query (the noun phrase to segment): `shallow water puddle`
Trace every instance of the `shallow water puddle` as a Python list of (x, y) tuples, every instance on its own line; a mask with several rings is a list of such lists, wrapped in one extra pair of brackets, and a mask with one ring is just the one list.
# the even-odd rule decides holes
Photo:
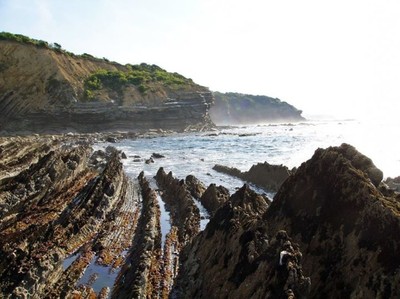
[(157, 197), (160, 208), (160, 213), (161, 211), (160, 218), (160, 222), (162, 238), (162, 248), (164, 247), (166, 236), (170, 231), (171, 229), (170, 217), (170, 213), (166, 210), (164, 201), (162, 201), (161, 197), (159, 194), (159, 192), (157, 192)]
[(63, 270), (66, 270), (80, 255), (79, 253), (75, 253), (73, 254), (72, 254), (68, 257), (64, 259), (63, 264)]
[(160, 209), (160, 222), (162, 238), (162, 249), (164, 246), (167, 234), (170, 232), (171, 228), (171, 222), (170, 214), (166, 209), (164, 201), (162, 199), (158, 190), (158, 187), (154, 178), (146, 178), (149, 182), (150, 186), (153, 190), (156, 190), (157, 198)]
[(194, 202), (198, 208), (200, 212), (200, 229), (201, 231), (204, 230), (210, 219), (210, 215), (201, 203), (201, 202), (193, 197), (192, 198)]
[(118, 273), (120, 269), (114, 269), (110, 266), (106, 266), (100, 265), (96, 263), (97, 256), (95, 256), (85, 271), (84, 274), (78, 282), (76, 286), (84, 285), (92, 287), (95, 292), (99, 293), (103, 287), (110, 287), (110, 294), (111, 294), (114, 283), (117, 277)]

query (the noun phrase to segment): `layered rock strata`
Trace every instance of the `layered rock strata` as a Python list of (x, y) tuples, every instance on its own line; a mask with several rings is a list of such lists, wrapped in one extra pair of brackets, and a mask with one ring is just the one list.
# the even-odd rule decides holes
[(228, 125), (251, 124), (263, 123), (284, 122), (297, 122), (306, 120), (301, 116), (302, 111), (287, 103), (279, 99), (266, 96), (235, 93), (224, 93), (214, 92), (215, 101), (215, 105), (211, 108), (210, 113), (213, 122), (219, 125)]
[(217, 209), (221, 207), (230, 197), (229, 190), (222, 186), (217, 186), (213, 183), (207, 187), (199, 180), (193, 175), (188, 175), (185, 180), (187, 187), (191, 194), (195, 199), (199, 200), (202, 205), (207, 211), (209, 215), (213, 215)]
[[(213, 125), (207, 112), (213, 101), (213, 95), (209, 90), (176, 73), (169, 73), (159, 67), (143, 64), (137, 66), (142, 72), (133, 73), (133, 66), (120, 64), (102, 59), (96, 59), (88, 55), (78, 56), (63, 50), (11, 40), (0, 40), (0, 133), (4, 135), (21, 133), (90, 132), (124, 130), (171, 129), (176, 131), (191, 130), (200, 130)], [(142, 85), (132, 84), (139, 80)]]
[[(43, 141), (41, 148), (50, 150), (41, 157), (30, 158), (31, 151), (26, 151), (27, 158), (17, 156), (19, 169), (23, 169), (19, 174), (0, 180), (1, 219), (0, 224), (0, 249), (2, 258), (0, 264), (0, 293), (5, 297), (29, 297), (33, 298), (54, 297), (63, 297), (81, 292), (78, 282), (86, 268), (97, 260), (101, 264), (119, 268), (124, 250), (130, 247), (132, 236), (135, 226), (137, 195), (133, 192), (134, 187), (124, 174), (118, 151), (114, 150), (105, 155), (105, 165), (100, 170), (90, 166), (92, 151), (90, 147), (82, 145), (63, 147), (54, 147), (53, 141)], [(77, 257), (65, 270), (63, 264), (72, 253)], [(10, 156), (5, 155), (6, 160), (11, 160)], [(30, 141), (23, 139), (22, 143)]]
[(202, 204), (206, 209), (210, 215), (214, 215), (217, 210), (229, 199), (230, 195), (229, 190), (226, 188), (222, 186), (218, 186), (212, 182), (202, 195), (200, 199), (200, 201)]
[[(207, 188), (192, 175), (181, 181), (160, 167), (156, 177), (159, 190), (154, 190), (142, 173), (137, 180), (126, 177), (121, 160), (124, 154), (112, 147), (94, 152), (89, 143), (99, 137), (65, 135), (58, 136), (0, 139), (0, 297), (9, 298), (146, 298), (319, 298), (324, 297), (347, 298), (399, 298), (400, 272), (398, 250), (400, 246), (400, 194), (382, 182), (382, 173), (370, 160), (348, 144), (317, 150), (312, 158), (304, 163), (283, 182), (272, 203), (246, 185), (230, 197), (223, 187), (212, 184)], [(205, 205), (209, 202), (210, 220), (204, 231), (199, 230), (200, 217), (197, 200)], [(163, 241), (160, 224), (160, 204), (169, 212), (171, 227)]]
[(166, 173), (161, 166), (156, 175), (156, 180), (159, 187), (162, 191), (162, 199), (167, 204), (166, 208), (170, 211), (171, 215), (172, 225), (178, 227), (178, 238), (181, 245), (185, 244), (193, 238), (200, 230), (200, 213), (198, 208), (194, 202), (190, 192), (184, 181), (173, 177), (172, 172)]
[(228, 174), (229, 175), (234, 176), (246, 181), (254, 184), (266, 190), (273, 191), (277, 191), (281, 185), (289, 176), (292, 172), (286, 166), (280, 165), (272, 165), (266, 162), (264, 162), (252, 166), (249, 171), (243, 172), (238, 169), (233, 167), (229, 167), (221, 165), (216, 165), (212, 168), (216, 171)]
[(133, 240), (132, 248), (126, 262), (122, 268), (119, 274), (112, 294), (112, 298), (156, 298), (160, 292), (160, 287), (161, 275), (160, 271), (161, 261), (161, 240), (160, 217), (160, 210), (155, 191), (150, 188), (148, 182), (141, 173), (139, 176), (139, 180), (141, 187), (142, 199), (142, 210), (138, 225), (138, 229)]

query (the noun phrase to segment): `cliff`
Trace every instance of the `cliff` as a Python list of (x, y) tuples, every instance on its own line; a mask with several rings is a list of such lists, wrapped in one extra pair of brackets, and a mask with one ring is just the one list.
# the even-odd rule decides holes
[(210, 111), (210, 115), (213, 122), (218, 125), (229, 125), (252, 124), (264, 123), (283, 122), (296, 122), (305, 120), (305, 118), (301, 116), (302, 111), (287, 103), (278, 99), (266, 96), (242, 94), (238, 93), (224, 93), (214, 92), (215, 104)]
[(0, 40), (0, 131), (7, 132), (45, 132), (74, 131), (83, 132), (111, 130), (136, 130), (154, 128), (181, 130), (193, 127), (200, 128), (211, 123), (208, 114), (208, 110), (213, 100), (213, 96), (207, 88), (195, 84), (192, 80), (175, 73), (170, 73), (157, 66), (144, 64), (136, 65), (123, 65), (103, 59), (95, 58), (89, 54), (77, 55), (63, 50), (59, 44), (50, 45), (46, 42), (34, 40), (27, 37), (1, 32)]

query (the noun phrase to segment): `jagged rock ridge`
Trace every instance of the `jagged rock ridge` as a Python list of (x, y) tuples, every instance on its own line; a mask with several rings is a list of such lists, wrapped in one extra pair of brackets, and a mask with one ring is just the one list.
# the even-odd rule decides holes
[(301, 253), (298, 247), (283, 230), (274, 235), (268, 235), (267, 230), (268, 223), (262, 221), (262, 216), (268, 208), (268, 203), (264, 198), (252, 191), (246, 184), (239, 190), (218, 210), (207, 226), (183, 251), (181, 256), (182, 268), (179, 274), (174, 291), (177, 298), (294, 298), (293, 296), (301, 298), (307, 295), (310, 287), (310, 280), (303, 275), (301, 264)]
[(312, 283), (310, 297), (361, 298), (396, 298), (400, 296), (400, 259), (398, 253), (400, 246), (400, 195), (389, 191), (380, 183), (383, 173), (375, 167), (371, 160), (360, 153), (354, 147), (343, 143), (340, 147), (332, 147), (325, 149), (318, 149), (310, 160), (302, 164), (295, 173), (286, 180), (276, 195), (264, 218), (268, 225), (268, 231), (272, 234), (283, 227), (299, 243), (303, 256), (303, 270), (310, 275)]

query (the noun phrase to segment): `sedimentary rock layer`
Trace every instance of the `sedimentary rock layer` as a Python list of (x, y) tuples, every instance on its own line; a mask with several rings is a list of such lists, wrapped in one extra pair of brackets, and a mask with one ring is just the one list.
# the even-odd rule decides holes
[(287, 103), (276, 98), (272, 98), (267, 96), (232, 93), (224, 93), (214, 92), (215, 100), (215, 105), (211, 108), (210, 113), (213, 122), (219, 125), (227, 125), (250, 124), (262, 123), (281, 122), (297, 122), (305, 120), (301, 115), (302, 111)]
[[(144, 64), (136, 67), (153, 72), (146, 75), (146, 79), (136, 78), (143, 81), (141, 87), (118, 79), (129, 76), (132, 71), (132, 65), (123, 65), (103, 59), (96, 59), (88, 55), (78, 56), (59, 49), (10, 40), (0, 40), (0, 134), (4, 135), (28, 133), (81, 132), (92, 132), (118, 130), (143, 130), (160, 128), (176, 130), (198, 130), (213, 125), (207, 113), (213, 101), (213, 95), (209, 90), (178, 74), (167, 72), (158, 67)], [(95, 90), (91, 90), (87, 80), (99, 72), (108, 77), (102, 82), (97, 78)], [(163, 78), (175, 77), (181, 79), (178, 84), (167, 84)]]
[(180, 244), (183, 245), (192, 239), (200, 230), (200, 213), (198, 208), (194, 202), (190, 192), (184, 181), (173, 177), (172, 172), (166, 174), (163, 168), (160, 168), (157, 173), (156, 178), (158, 185), (163, 192), (161, 196), (166, 203), (167, 207), (171, 214), (172, 225), (176, 226), (178, 229), (178, 236)]
[(148, 183), (141, 172), (139, 179), (143, 201), (142, 202), (142, 211), (139, 219), (138, 228), (135, 234), (131, 250), (124, 265), (121, 270), (118, 277), (112, 294), (112, 298), (153, 298), (157, 297), (160, 291), (160, 281), (161, 275), (160, 271), (161, 259), (161, 242), (160, 219), (160, 209), (157, 200), (156, 192), (150, 188)]
[(243, 172), (238, 169), (233, 167), (229, 167), (221, 165), (216, 165), (212, 168), (219, 172), (225, 173), (239, 178), (243, 180), (247, 181), (256, 185), (270, 191), (277, 191), (281, 185), (289, 176), (291, 172), (286, 166), (280, 165), (272, 165), (266, 162), (264, 162), (252, 166), (249, 171)]
[(193, 175), (188, 175), (185, 180), (186, 185), (191, 194), (195, 199), (199, 200), (202, 205), (207, 211), (209, 215), (213, 215), (219, 207), (220, 208), (229, 198), (229, 193), (228, 189), (222, 186), (217, 186), (214, 183), (210, 184), (208, 188), (199, 180)]
[[(79, 292), (77, 283), (86, 267), (93, 262), (94, 255), (101, 259), (101, 263), (117, 268), (122, 251), (130, 247), (135, 223), (135, 212), (138, 199), (133, 190), (133, 186), (124, 173), (118, 151), (114, 150), (105, 155), (105, 166), (99, 170), (90, 166), (92, 149), (87, 145), (54, 146), (62, 141), (42, 140), (43, 155), (33, 160), (30, 156), (33, 151), (26, 151), (27, 159), (22, 153), (16, 157), (19, 161), (17, 169), (24, 169), (15, 176), (7, 177), (0, 181), (1, 218), (0, 223), (0, 249), (2, 258), (0, 264), (0, 293), (6, 297), (28, 296), (33, 298), (54, 297), (63, 297), (72, 292)], [(77, 258), (67, 269), (63, 269), (63, 262), (71, 253), (76, 253)], [(29, 139), (19, 139), (12, 141), (15, 145), (29, 143)], [(10, 156), (5, 155), (9, 168), (12, 163)]]

